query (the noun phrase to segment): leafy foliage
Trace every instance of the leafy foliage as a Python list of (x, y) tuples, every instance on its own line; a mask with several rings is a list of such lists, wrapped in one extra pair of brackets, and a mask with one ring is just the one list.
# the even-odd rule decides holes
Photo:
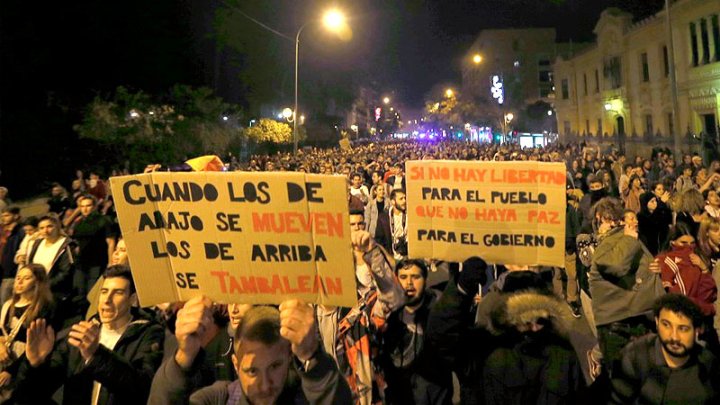
[(249, 140), (259, 144), (262, 143), (291, 143), (293, 140), (292, 127), (286, 123), (277, 121), (270, 119), (260, 119), (258, 124), (244, 130), (244, 134)]
[(87, 106), (82, 123), (74, 126), (75, 131), (83, 138), (93, 139), (115, 150), (118, 161), (129, 160), (133, 166), (141, 166), (151, 162), (174, 163), (190, 157), (208, 153), (223, 154), (234, 141), (241, 136), (238, 128), (233, 124), (239, 113), (236, 107), (226, 103), (207, 88), (194, 88), (184, 85), (175, 85), (165, 97), (152, 97), (142, 91), (132, 92), (123, 87), (118, 87), (112, 97), (107, 99), (98, 96)]
[(445, 127), (454, 126), (461, 127), (466, 123), (499, 127), (502, 122), (502, 112), (497, 103), (486, 99), (478, 98), (471, 98), (460, 95), (455, 95), (451, 97), (444, 97), (439, 101), (427, 101), (425, 105), (425, 110), (427, 121), (432, 122), (441, 127)]

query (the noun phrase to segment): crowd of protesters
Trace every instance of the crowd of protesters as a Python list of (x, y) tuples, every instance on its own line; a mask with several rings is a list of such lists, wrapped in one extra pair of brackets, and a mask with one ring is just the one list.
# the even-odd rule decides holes
[[(679, 403), (688, 404), (720, 403), (720, 315), (717, 288), (720, 279), (720, 162), (688, 154), (675, 161), (668, 150), (655, 150), (648, 156), (626, 156), (611, 147), (551, 144), (543, 148), (523, 149), (516, 145), (407, 141), (357, 144), (350, 149), (305, 149), (296, 154), (254, 155), (245, 164), (232, 160), (224, 170), (267, 171), (297, 171), (345, 176), (358, 302), (353, 308), (338, 308), (287, 300), (279, 306), (215, 303), (204, 297), (147, 308), (139, 308), (133, 279), (107, 181), (96, 172), (78, 171), (68, 190), (60, 183), (51, 184), (47, 215), (24, 218), (7, 198), (8, 190), (0, 186), (0, 300), (0, 403), (148, 404), (451, 404), (454, 393), (465, 404)], [(567, 167), (565, 268), (522, 267), (509, 263), (489, 263), (477, 256), (456, 264), (408, 257), (405, 161), (423, 159), (564, 162)], [(569, 339), (578, 322), (587, 322), (597, 338), (597, 345), (589, 351)], [(171, 170), (190, 170), (185, 164)]]

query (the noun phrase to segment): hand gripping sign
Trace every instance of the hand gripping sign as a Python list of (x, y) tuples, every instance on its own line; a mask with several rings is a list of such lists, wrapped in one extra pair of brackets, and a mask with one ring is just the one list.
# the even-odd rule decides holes
[(185, 300), (203, 293), (218, 302), (231, 303), (278, 304), (289, 297), (326, 305), (351, 306), (356, 303), (356, 290), (351, 245), (345, 178), (341, 176), (327, 176), (298, 173), (164, 173), (160, 172), (111, 178), (111, 186), (140, 301), (143, 306)]

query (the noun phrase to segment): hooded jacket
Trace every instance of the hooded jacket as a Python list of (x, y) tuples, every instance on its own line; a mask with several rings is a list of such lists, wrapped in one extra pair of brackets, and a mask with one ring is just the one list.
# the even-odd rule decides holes
[[(553, 297), (529, 291), (511, 293), (491, 292), (484, 296), (477, 310), (481, 321), (476, 325), (470, 309), (472, 302), (471, 296), (460, 293), (455, 282), (450, 280), (442, 296), (431, 312), (428, 324), (428, 339), (438, 352), (438, 366), (451, 366), (457, 375), (461, 386), (461, 396), (464, 404), (541, 404), (574, 403), (582, 387), (582, 379), (576, 354), (566, 338), (567, 320), (571, 317), (568, 306)], [(539, 335), (523, 334), (517, 330), (517, 325), (541, 318), (545, 326)]]
[[(658, 198), (652, 192), (647, 192), (641, 195), (640, 200), (641, 209), (637, 216), (639, 224), (639, 236), (651, 254), (656, 255), (659, 253), (661, 245), (666, 240), (672, 220), (672, 213), (668, 206)], [(648, 203), (652, 198), (656, 198), (657, 202), (657, 208), (652, 212), (647, 208)]]
[(624, 227), (617, 227), (608, 232), (600, 242), (594, 252), (589, 277), (591, 295), (593, 299), (592, 306), (596, 326), (606, 325), (610, 323), (645, 314), (652, 310), (655, 299), (665, 293), (659, 275), (648, 270), (653, 257), (640, 240), (624, 234)]
[(670, 251), (661, 254), (657, 256), (662, 273), (661, 274), (663, 285), (671, 293), (678, 293), (686, 296), (698, 305), (705, 316), (713, 316), (715, 313), (714, 303), (717, 298), (717, 287), (710, 273), (704, 273), (690, 261), (690, 254), (693, 253), (692, 249), (684, 248), (677, 248), (673, 247)]
[(133, 310), (133, 315), (130, 323), (112, 350), (100, 345), (90, 360), (86, 364), (79, 350), (68, 343), (69, 328), (57, 333), (55, 347), (44, 363), (34, 368), (27, 361), (23, 365), (13, 397), (18, 404), (41, 404), (52, 403), (51, 398), (53, 394), (60, 386), (64, 385), (63, 404), (90, 404), (94, 380), (102, 384), (98, 401), (98, 405), (127, 404), (143, 404), (147, 402), (153, 377), (162, 360), (163, 352), (164, 332), (161, 326), (153, 322), (148, 314)]
[[(489, 327), (491, 332), (499, 338), (499, 345), (489, 355), (483, 368), (484, 401), (488, 404), (553, 404), (576, 403), (583, 384), (580, 364), (567, 336), (570, 314), (566, 305), (554, 297), (529, 291), (510, 294), (504, 294), (501, 302), (492, 313)], [(518, 328), (532, 322), (544, 325), (538, 332), (519, 332)]]

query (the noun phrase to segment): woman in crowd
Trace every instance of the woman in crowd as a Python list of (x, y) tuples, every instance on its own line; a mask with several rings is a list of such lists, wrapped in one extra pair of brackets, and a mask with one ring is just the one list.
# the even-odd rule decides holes
[[(37, 264), (28, 264), (18, 270), (15, 278), (12, 297), (2, 305), (0, 312), (0, 328), (2, 332), (0, 339), (0, 363), (2, 367), (0, 374), (0, 386), (5, 391), (11, 386), (13, 379), (17, 374), (20, 364), (20, 360), (24, 354), (27, 328), (33, 320), (42, 318), (54, 324), (54, 306), (48, 278), (44, 266)], [(5, 392), (1, 396), (5, 396)]]
[(676, 214), (675, 221), (677, 223), (685, 223), (691, 229), (693, 237), (694, 236), (698, 235), (698, 231), (703, 212), (704, 211), (705, 201), (701, 192), (696, 189), (692, 188), (682, 192), (676, 193), (672, 201), (671, 207)]
[(636, 213), (640, 212), (641, 208), (640, 197), (644, 192), (642, 186), (642, 182), (639, 176), (633, 175), (630, 179), (628, 189), (625, 191), (624, 200), (625, 209), (629, 209)]
[[(698, 235), (698, 247), (703, 256), (709, 261), (712, 275), (716, 286), (720, 285), (720, 219), (711, 217), (704, 217), (700, 224)], [(715, 308), (714, 327), (717, 334), (720, 335), (720, 300), (716, 299), (714, 304)]]
[(656, 256), (659, 252), (660, 246), (664, 243), (668, 230), (668, 225), (667, 221), (672, 219), (665, 218), (666, 212), (670, 211), (659, 208), (658, 198), (654, 193), (648, 192), (642, 195), (640, 199), (641, 209), (637, 216), (639, 224), (638, 230), (640, 239), (652, 254)]
[(702, 254), (702, 250), (696, 247), (696, 239), (690, 227), (684, 223), (679, 223), (672, 227), (668, 236), (668, 242), (664, 251), (656, 257), (661, 269), (661, 275), (664, 288), (671, 293), (677, 293), (685, 295), (699, 306), (705, 318), (704, 323), (705, 327), (701, 337), (713, 352), (717, 354), (720, 343), (713, 327), (713, 321), (715, 313), (715, 302), (717, 298), (717, 288), (710, 272), (711, 261)]

